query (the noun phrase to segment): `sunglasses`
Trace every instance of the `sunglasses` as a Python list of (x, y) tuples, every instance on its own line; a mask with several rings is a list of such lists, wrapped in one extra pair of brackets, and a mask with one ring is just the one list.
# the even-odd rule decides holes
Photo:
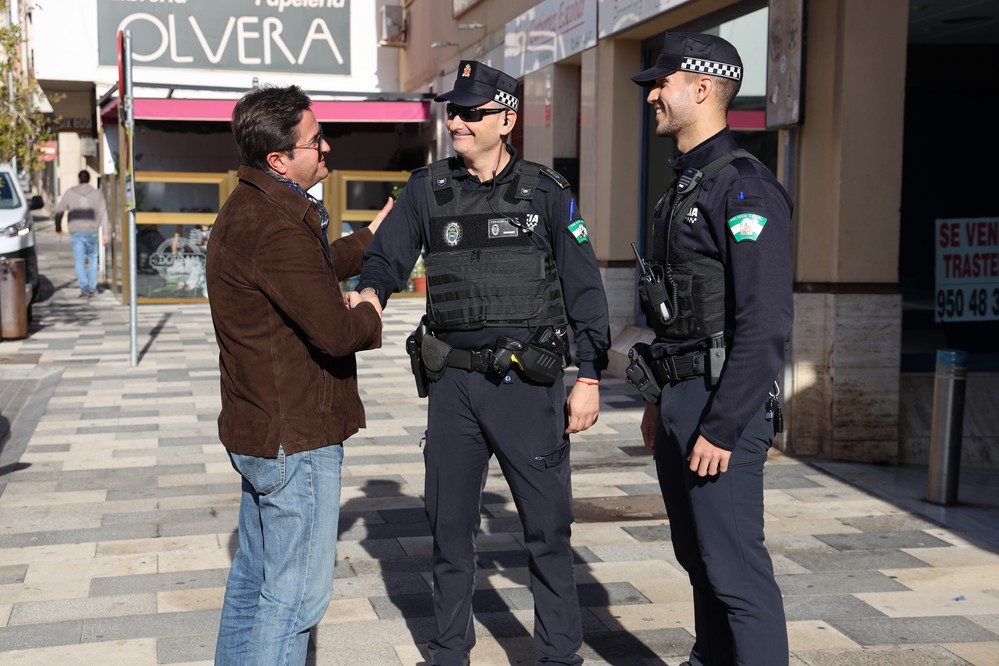
[(464, 122), (468, 123), (482, 121), (485, 115), (489, 115), (507, 112), (507, 108), (478, 108), (464, 107), (449, 103), (446, 107), (446, 114), (449, 121), (457, 116)]

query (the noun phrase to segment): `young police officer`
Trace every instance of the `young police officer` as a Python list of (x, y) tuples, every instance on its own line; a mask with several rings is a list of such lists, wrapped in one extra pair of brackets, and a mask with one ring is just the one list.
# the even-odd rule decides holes
[(792, 278), (790, 236), (791, 200), (768, 169), (739, 148), (726, 124), (726, 114), (742, 80), (742, 62), (733, 45), (713, 35), (668, 33), (655, 66), (632, 77), (637, 84), (651, 87), (647, 100), (655, 109), (656, 134), (674, 138), (679, 155), (669, 161), (677, 177), (655, 209), (652, 258), (664, 287), (666, 308), (642, 286), (643, 306), (656, 335), (647, 361), (662, 388), (659, 405), (647, 404), (641, 428), (646, 447), (654, 453), (677, 559), (689, 574), (694, 594), (696, 639), (688, 663), (697, 666), (745, 665), (778, 666), (789, 662), (782, 596), (774, 578), (771, 559), (763, 543), (763, 467), (780, 417), (774, 381), (783, 366), (785, 339), (792, 323)]
[[(573, 517), (570, 481), (569, 434), (587, 429), (598, 419), (598, 384), (609, 343), (606, 297), (584, 223), (563, 177), (546, 167), (520, 159), (506, 140), (518, 119), (519, 85), (514, 78), (475, 61), (460, 61), (454, 89), (435, 99), (447, 102), (447, 127), (457, 156), (415, 171), (375, 241), (368, 247), (359, 286), (362, 297), (384, 301), (392, 291), (402, 287), (421, 250), (425, 248), (428, 285), (426, 332), (407, 343), (430, 383), (426, 456), (426, 509), (434, 537), (434, 598), (438, 633), (430, 643), (431, 663), (448, 666), (467, 664), (473, 644), (472, 613), (475, 561), (474, 539), (479, 527), (481, 496), (491, 455), (496, 455), (512, 493), (523, 527), (535, 604), (535, 642), (543, 664), (578, 664), (582, 633), (569, 532)], [(561, 375), (568, 323), (574, 327), (579, 361), (578, 378), (567, 399)]]

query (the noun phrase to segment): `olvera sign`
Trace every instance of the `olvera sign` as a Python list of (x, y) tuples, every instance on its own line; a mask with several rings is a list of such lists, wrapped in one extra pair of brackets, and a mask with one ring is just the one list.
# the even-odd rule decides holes
[(154, 67), (296, 72), (350, 76), (350, 0), (98, 0), (99, 59), (101, 65), (116, 65), (115, 41), (118, 31), (129, 30), (132, 36), (133, 60), (136, 66)]

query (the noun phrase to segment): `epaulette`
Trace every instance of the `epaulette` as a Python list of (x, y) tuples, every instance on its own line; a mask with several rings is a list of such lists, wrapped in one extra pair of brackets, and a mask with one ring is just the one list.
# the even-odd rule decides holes
[(571, 185), (564, 177), (553, 169), (542, 165), (540, 168), (540, 172), (553, 180), (562, 190), (567, 188)]

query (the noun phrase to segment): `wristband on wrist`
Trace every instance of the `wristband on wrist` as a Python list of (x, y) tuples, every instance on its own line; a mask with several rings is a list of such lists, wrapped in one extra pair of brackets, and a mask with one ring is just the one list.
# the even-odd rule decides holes
[(599, 380), (584, 378), (576, 378), (575, 381), (581, 383), (592, 386), (599, 386)]

